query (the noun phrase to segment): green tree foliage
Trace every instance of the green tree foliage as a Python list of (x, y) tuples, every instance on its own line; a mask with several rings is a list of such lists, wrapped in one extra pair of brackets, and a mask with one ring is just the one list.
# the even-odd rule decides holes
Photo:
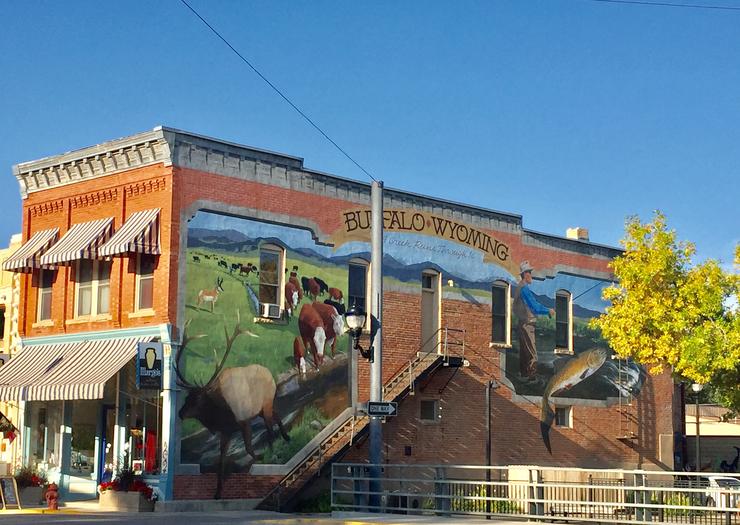
[(727, 272), (713, 259), (695, 265), (691, 260), (695, 251), (694, 244), (677, 241), (675, 232), (668, 229), (664, 215), (658, 212), (651, 223), (642, 224), (637, 217), (629, 219), (626, 225), (626, 237), (621, 241), (626, 251), (610, 264), (619, 283), (604, 290), (603, 297), (612, 303), (601, 316), (593, 321), (617, 354), (648, 366), (653, 373), (669, 368), (680, 378), (699, 383), (710, 383), (716, 400), (729, 408), (740, 411), (740, 315), (737, 310), (740, 293), (740, 245), (735, 252), (735, 272)]

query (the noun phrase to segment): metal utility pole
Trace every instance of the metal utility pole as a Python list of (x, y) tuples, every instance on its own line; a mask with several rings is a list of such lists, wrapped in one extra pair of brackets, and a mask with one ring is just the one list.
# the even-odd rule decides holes
[(695, 423), (696, 427), (695, 450), (695, 454), (696, 472), (701, 471), (701, 455), (700, 432), (700, 411), (699, 396), (705, 385), (697, 383), (692, 384), (692, 389), (696, 396), (695, 405)]
[[(379, 322), (379, 327), (374, 339), (374, 359), (370, 365), (370, 401), (382, 402), (382, 302), (383, 298), (382, 279), (383, 237), (383, 181), (373, 181), (371, 188), (371, 294), (372, 299), (371, 308), (372, 314)], [(383, 444), (382, 423), (380, 417), (371, 417), (369, 425), (369, 462), (371, 466), (369, 487), (371, 494), (368, 502), (371, 509), (376, 510), (380, 507), (380, 465), (382, 461), (382, 448)]]

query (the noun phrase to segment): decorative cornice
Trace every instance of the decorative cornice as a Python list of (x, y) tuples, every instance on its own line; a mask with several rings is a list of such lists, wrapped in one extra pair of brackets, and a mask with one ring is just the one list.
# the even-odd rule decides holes
[[(256, 182), (312, 194), (318, 194), (357, 204), (370, 206), (370, 184), (305, 168), (302, 158), (255, 148), (171, 128), (158, 127), (150, 131), (64, 154), (14, 166), (14, 173), (19, 182), (23, 199), (30, 193), (158, 163), (207, 172), (237, 179)], [(486, 230), (502, 231), (521, 236), (523, 244), (608, 259), (622, 252), (617, 248), (536, 232), (523, 227), (522, 216), (386, 187), (384, 202), (385, 207), (416, 209), (464, 222)], [(165, 189), (164, 178), (127, 186), (123, 190), (127, 196), (157, 191)]]
[(128, 185), (124, 187), (125, 196), (127, 197), (145, 194), (162, 191), (166, 190), (166, 178), (162, 177)]
[(162, 128), (155, 128), (154, 130), (59, 155), (16, 165), (12, 170), (19, 183), (21, 195), (25, 199), (30, 193), (109, 175), (136, 168), (160, 163), (171, 165), (170, 147)]
[(96, 205), (107, 202), (112, 202), (118, 200), (118, 189), (114, 188), (112, 189), (102, 190), (81, 195), (70, 198), (70, 204), (72, 209), (82, 208), (93, 205)]

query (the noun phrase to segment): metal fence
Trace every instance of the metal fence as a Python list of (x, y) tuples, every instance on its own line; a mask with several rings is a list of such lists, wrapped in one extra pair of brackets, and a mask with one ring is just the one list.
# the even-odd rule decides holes
[(337, 511), (378, 512), (448, 516), (477, 516), (518, 517), (541, 521), (574, 521), (605, 523), (653, 524), (658, 523), (740, 525), (740, 474), (666, 472), (660, 471), (583, 469), (525, 466), (492, 467), (449, 465), (381, 465), (380, 491), (370, 492), (369, 463), (334, 463), (332, 467), (332, 508)]

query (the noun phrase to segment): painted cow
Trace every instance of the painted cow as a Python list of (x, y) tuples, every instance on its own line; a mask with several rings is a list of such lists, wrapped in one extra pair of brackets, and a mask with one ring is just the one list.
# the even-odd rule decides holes
[(326, 345), (330, 346), (332, 358), (335, 356), (335, 347), (337, 338), (344, 332), (344, 320), (342, 315), (338, 312), (336, 308), (329, 304), (316, 302), (312, 305), (322, 318), (324, 326), (326, 338)]
[(292, 317), (294, 309), (297, 307), (299, 300), (299, 294), (300, 290), (296, 288), (292, 282), (285, 283), (285, 309), (288, 319)]

